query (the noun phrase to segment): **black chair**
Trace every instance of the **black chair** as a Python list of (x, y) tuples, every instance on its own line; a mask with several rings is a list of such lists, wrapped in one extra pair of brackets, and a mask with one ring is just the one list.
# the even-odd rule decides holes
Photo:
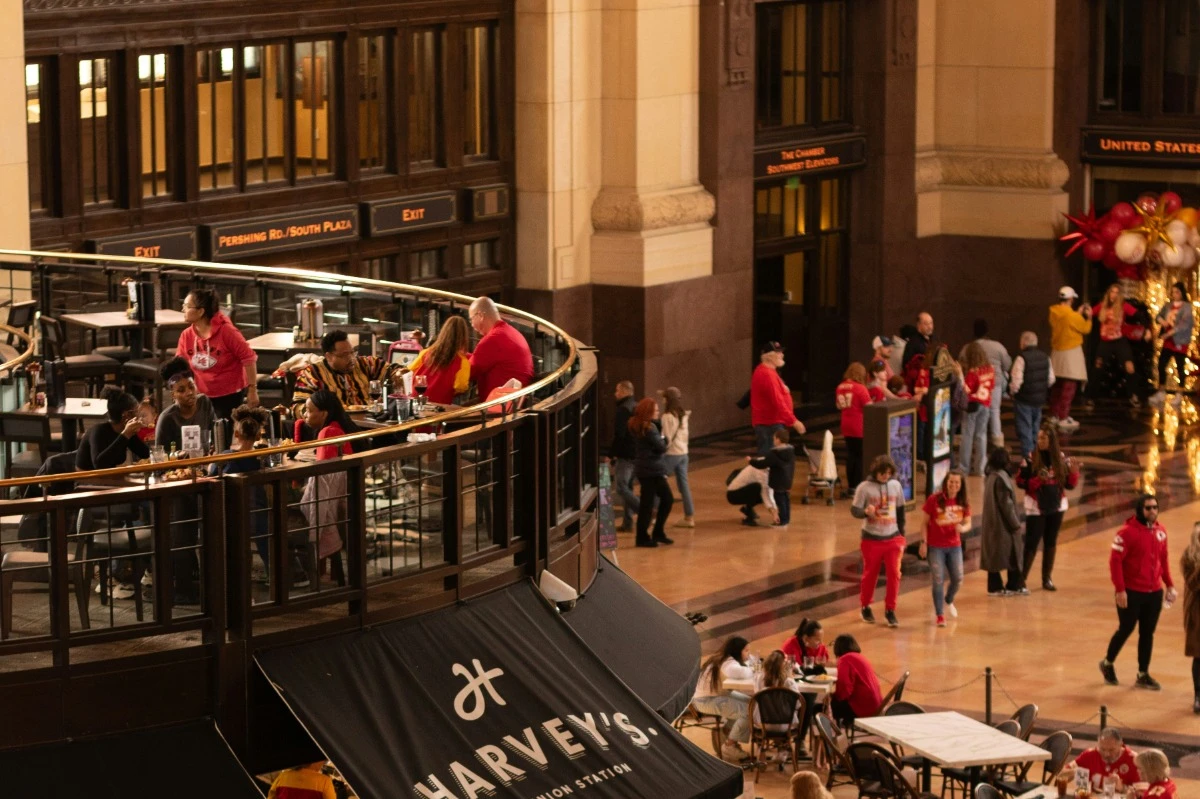
[[(48, 416), (23, 413), (0, 413), (0, 440), (3, 444), (5, 460), (4, 469), (4, 478), (35, 476), (55, 446), (50, 428), (50, 421)], [(26, 444), (24, 451), (15, 452), (13, 446), (19, 444)], [(33, 445), (36, 449), (32, 449), (29, 445)]]
[(881, 759), (894, 763), (894, 757), (890, 751), (878, 744), (870, 742), (856, 742), (847, 747), (846, 755), (860, 798), (869, 797), (883, 799), (890, 799), (893, 795), (883, 783), (878, 762)]
[[(968, 797), (972, 775), (968, 769), (953, 767), (944, 767), (941, 771), (943, 779), (942, 797), (945, 797), (948, 788), (951, 797), (955, 797), (960, 789), (964, 798)], [(984, 781), (991, 783), (1004, 778), (1009, 765), (987, 766), (984, 772)], [(1014, 737), (1019, 737), (1020, 728), (1018, 722), (1010, 718), (995, 725), (995, 729)], [(1014, 771), (1014, 779), (1020, 775), (1021, 766), (1019, 764)]]
[[(90, 331), (91, 337), (91, 352), (115, 359), (122, 364), (138, 355), (131, 352), (129, 344), (118, 344), (98, 345), (99, 330), (93, 329)], [(129, 306), (125, 303), (117, 302), (88, 304), (86, 309), (88, 313), (109, 312), (125, 312)]]
[[(6, 324), (10, 327), (21, 331), (27, 335), (31, 334), (32, 326), (37, 306), (36, 301), (25, 301), (10, 304)], [(14, 333), (9, 332), (0, 347), (0, 361), (10, 361), (27, 350), (28, 344)]]
[(98, 561), (100, 581), (100, 599), (102, 606), (110, 602), (109, 574), (114, 560), (129, 560), (132, 571), (133, 596), (137, 621), (142, 621), (144, 616), (144, 606), (141, 588), (141, 580), (153, 554), (153, 531), (150, 525), (141, 523), (135, 518), (136, 508), (126, 505), (113, 508), (106, 507), (81, 509), (77, 527), (79, 534), (87, 539), (87, 561)]
[(1019, 708), (1010, 718), (1018, 722), (1020, 730), (1017, 736), (1022, 740), (1027, 741), (1031, 734), (1039, 712), (1039, 708), (1036, 704), (1030, 703)]
[(786, 688), (769, 688), (758, 692), (751, 698), (748, 711), (751, 722), (751, 759), (755, 764), (756, 774), (763, 766), (762, 756), (766, 750), (783, 748), (790, 754), (794, 773), (798, 770), (799, 753), (803, 748), (803, 729), (801, 725), (805, 716), (806, 704), (803, 695)]
[(119, 375), (121, 364), (116, 359), (94, 353), (71, 356), (67, 355), (63, 331), (60, 322), (53, 317), (42, 315), (39, 319), (43, 356), (53, 360), (65, 360), (67, 368), (67, 381), (85, 381), (89, 388), (89, 396), (97, 396), (107, 377)]
[(837, 729), (831, 717), (823, 713), (819, 713), (815, 717), (814, 721), (819, 742), (828, 771), (825, 786), (827, 790), (838, 785), (856, 784), (851, 764), (844, 749), (839, 745)]
[[(888, 706), (883, 715), (888, 716), (909, 715), (926, 713), (922, 707), (914, 703), (906, 701), (897, 701)], [(892, 742), (891, 748), (902, 765), (918, 769), (922, 768), (924, 764), (924, 758), (919, 755), (906, 755), (902, 747)]]
[(893, 799), (937, 799), (936, 795), (919, 790), (907, 781), (898, 763), (885, 752), (881, 754), (876, 754), (875, 761), (881, 784), (885, 791), (887, 796)]
[(1002, 795), (997, 789), (987, 783), (982, 783), (976, 786), (974, 793), (974, 799), (1002, 799)]
[(681, 733), (688, 728), (700, 728), (710, 730), (712, 747), (716, 757), (721, 758), (722, 754), (721, 750), (725, 736), (722, 729), (723, 723), (720, 716), (704, 713), (696, 709), (693, 705), (689, 704), (683, 713), (674, 722), (675, 729)]
[(1070, 756), (1073, 740), (1071, 734), (1065, 731), (1057, 731), (1047, 736), (1040, 746), (1051, 753), (1051, 757), (1044, 762), (1041, 782), (1035, 782), (1027, 779), (1028, 773), (1032, 765), (1032, 761), (1024, 765), (1018, 778), (1014, 780), (1001, 780), (995, 784), (1001, 791), (1012, 796), (1019, 796), (1043, 785), (1049, 785), (1063, 768)]

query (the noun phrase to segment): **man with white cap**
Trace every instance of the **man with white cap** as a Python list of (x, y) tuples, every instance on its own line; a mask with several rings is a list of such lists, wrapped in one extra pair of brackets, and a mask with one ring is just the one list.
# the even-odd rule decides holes
[(872, 342), (873, 352), (872, 361), (880, 361), (885, 364), (886, 379), (889, 381), (894, 374), (893, 368), (890, 363), (893, 353), (894, 340), (889, 336), (885, 335), (875, 336)]
[(1051, 390), (1050, 401), (1051, 419), (1057, 422), (1060, 429), (1076, 429), (1080, 424), (1070, 417), (1070, 406), (1080, 383), (1085, 383), (1087, 379), (1087, 368), (1082, 346), (1084, 337), (1092, 331), (1091, 308), (1084, 302), (1077, 312), (1073, 306), (1078, 297), (1077, 292), (1069, 285), (1059, 289), (1057, 304), (1050, 306), (1048, 318), (1051, 331), (1051, 363), (1056, 380)]

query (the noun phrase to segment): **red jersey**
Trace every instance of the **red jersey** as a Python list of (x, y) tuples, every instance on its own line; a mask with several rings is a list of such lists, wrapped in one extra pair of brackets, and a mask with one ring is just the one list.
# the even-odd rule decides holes
[(1143, 795), (1147, 799), (1175, 799), (1177, 789), (1175, 784), (1170, 778), (1162, 781), (1151, 783)]
[(1081, 753), (1075, 762), (1076, 767), (1087, 769), (1089, 773), (1089, 779), (1094, 789), (1098, 791), (1102, 789), (1103, 777), (1115, 774), (1125, 786), (1141, 780), (1134, 759), (1134, 754), (1130, 748), (1125, 746), (1117, 759), (1112, 764), (1105, 762), (1097, 748), (1088, 749)]
[(926, 529), (927, 543), (929, 547), (949, 548), (961, 546), (961, 536), (957, 526), (970, 517), (969, 505), (960, 505), (940, 491), (929, 496), (924, 504), (923, 509), (928, 519)]
[(1134, 516), (1129, 518), (1123, 527), (1119, 529), (1114, 539), (1110, 556), (1110, 574), (1117, 593), (1129, 590), (1146, 593), (1158, 591), (1165, 584), (1168, 588), (1173, 586), (1168, 557), (1167, 534), (1162, 524), (1156, 521), (1152, 527), (1147, 527)]
[(775, 369), (762, 362), (753, 372), (750, 391), (751, 401), (752, 426), (781, 424), (790, 427), (796, 422), (791, 392)]
[(874, 715), (879, 709), (882, 699), (882, 695), (878, 680), (871, 665), (861, 653), (849, 652), (837, 659), (837, 679), (834, 694), (836, 698), (847, 701), (856, 717), (868, 717)]
[(994, 368), (990, 365), (986, 365), (968, 371), (965, 376), (966, 388), (970, 399), (985, 407), (990, 407), (995, 384), (995, 375)]
[[(1093, 308), (1093, 317), (1099, 322), (1100, 338), (1105, 341), (1112, 341), (1121, 338), (1126, 327), (1125, 318), (1136, 314), (1136, 309), (1128, 303), (1124, 303), (1118, 308), (1114, 308), (1105, 316), (1103, 303), (1097, 303)], [(1141, 336), (1140, 331), (1137, 337), (1140, 341)]]
[(883, 387), (874, 384), (867, 387), (868, 392), (871, 402), (883, 402), (886, 398)]
[(841, 411), (841, 429), (844, 437), (863, 438), (863, 407), (871, 402), (871, 397), (866, 387), (856, 381), (846, 380), (838, 385), (835, 392), (836, 407)]
[(814, 648), (803, 645), (796, 636), (792, 634), (781, 647), (781, 651), (786, 655), (790, 656), (799, 664), (804, 657), (810, 657), (817, 661), (829, 661), (829, 652), (823, 643)]

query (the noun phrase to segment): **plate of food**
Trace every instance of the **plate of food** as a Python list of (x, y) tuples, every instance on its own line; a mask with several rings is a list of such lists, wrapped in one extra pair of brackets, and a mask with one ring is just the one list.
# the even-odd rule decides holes
[(351, 404), (353, 405), (345, 405), (344, 410), (348, 413), (353, 413), (364, 412), (369, 409), (367, 405)]
[(819, 674), (817, 675), (811, 675), (803, 677), (803, 681), (811, 683), (827, 683), (831, 682), (835, 679), (827, 674)]

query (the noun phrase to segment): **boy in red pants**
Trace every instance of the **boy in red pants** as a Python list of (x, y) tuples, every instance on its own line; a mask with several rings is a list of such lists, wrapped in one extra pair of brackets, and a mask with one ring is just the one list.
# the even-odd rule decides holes
[(900, 577), (900, 564), (905, 546), (905, 500), (901, 484), (894, 477), (897, 467), (888, 455), (880, 455), (872, 462), (867, 478), (856, 489), (851, 509), (853, 516), (864, 520), (860, 547), (864, 563), (860, 594), (862, 620), (867, 623), (875, 623), (875, 617), (871, 608), (880, 567), (884, 566), (886, 573), (885, 616), (889, 627), (898, 627), (898, 621), (895, 613)]

